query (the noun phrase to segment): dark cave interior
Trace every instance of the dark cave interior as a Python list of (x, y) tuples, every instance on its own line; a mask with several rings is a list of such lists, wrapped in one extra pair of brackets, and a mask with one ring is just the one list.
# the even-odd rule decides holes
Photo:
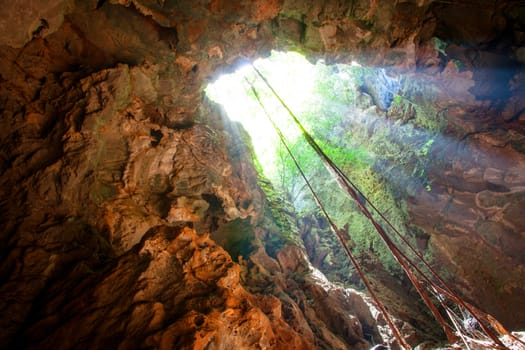
[[(0, 238), (0, 348), (154, 349), (368, 349), (383, 342), (393, 349), (400, 347), (333, 237), (325, 220), (315, 211), (299, 211), (291, 196), (260, 174), (250, 135), (229, 119), (225, 110), (206, 96), (204, 89), (222, 74), (234, 72), (241, 63), (269, 57), (272, 51), (301, 53), (312, 63), (323, 61), (328, 72), (342, 72), (356, 62), (366, 70), (352, 87), (326, 80), (324, 88), (335, 101), (342, 86), (352, 93), (352, 118), (310, 120), (312, 131), (334, 129), (334, 158), (361, 160), (364, 165), (346, 169), (366, 191), (367, 198), (391, 217), (461, 298), (494, 317), (511, 332), (525, 330), (525, 4), (521, 1), (355, 0), (351, 1), (281, 0), (227, 1), (112, 0), (108, 1), (49, 0), (6, 2), (0, 24), (0, 138), (1, 223)], [(346, 223), (356, 256), (409, 346), (421, 349), (452, 348), (407, 278), (353, 210), (340, 219)], [(311, 172), (332, 208), (344, 212), (348, 205), (318, 174)], [(351, 151), (359, 144), (374, 152), (373, 159)], [(514, 349), (525, 348), (518, 340), (502, 345)], [(384, 86), (393, 91), (385, 104)], [(387, 84), (393, 76), (398, 84), (394, 89)]]

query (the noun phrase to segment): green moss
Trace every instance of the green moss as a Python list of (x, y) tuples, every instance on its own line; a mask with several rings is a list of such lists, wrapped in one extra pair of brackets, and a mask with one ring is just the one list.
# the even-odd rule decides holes
[(464, 66), (463, 62), (458, 59), (453, 59), (453, 62), (457, 70), (460, 71), (464, 68)]
[(444, 56), (447, 56), (445, 49), (447, 48), (448, 44), (440, 39), (436, 37), (433, 37), (434, 45), (434, 49)]
[(399, 95), (395, 95), (393, 102), (395, 104), (401, 104), (402, 102), (402, 97)]
[[(318, 142), (321, 147), (381, 212), (385, 214), (395, 227), (408, 236), (406, 226), (406, 211), (403, 200), (408, 195), (424, 189), (431, 190), (427, 169), (433, 160), (436, 135), (446, 127), (446, 121), (435, 102), (437, 95), (435, 86), (426, 81), (413, 80), (408, 77), (396, 79), (387, 76), (384, 71), (370, 68), (338, 65), (334, 66), (318, 65), (316, 72), (315, 94), (308, 103), (310, 108), (306, 108), (298, 116), (303, 125)], [(354, 252), (366, 257), (373, 255), (393, 274), (401, 273), (400, 268), (370, 222), (360, 212), (353, 200), (340, 190), (331, 175), (327, 173), (319, 159), (303, 139), (296, 136), (290, 128), (283, 128), (294, 154), (334, 220), (340, 228), (348, 224), (350, 235), (355, 244)], [(301, 245), (295, 211), (290, 201), (299, 209), (319, 216), (319, 212), (293, 162), (283, 149), (277, 147), (275, 164), (267, 165), (278, 169), (278, 176), (272, 177), (275, 187), (266, 179), (260, 178), (259, 183), (267, 198), (267, 204), (265, 208), (266, 250), (273, 256), (288, 243)], [(389, 113), (375, 113), (374, 103), (378, 106), (378, 101), (388, 108), (390, 98), (393, 106), (398, 108), (398, 116), (392, 118)], [(324, 226), (323, 231), (332, 238), (323, 241), (323, 249), (336, 249), (339, 245), (335, 236)], [(330, 261), (346, 260), (343, 255), (334, 254), (327, 257)], [(376, 94), (365, 93), (372, 82), (376, 82)], [(241, 134), (242, 144), (251, 145), (247, 135)], [(261, 175), (263, 168), (252, 155), (251, 157)], [(435, 40), (438, 49), (443, 50), (441, 41)], [(290, 20), (288, 24), (292, 27), (298, 24)], [(306, 38), (311, 28), (306, 27)], [(231, 152), (236, 157), (239, 152)]]
[(304, 246), (299, 235), (299, 231), (297, 223), (297, 215), (293, 206), (286, 198), (286, 193), (276, 191), (270, 181), (261, 176), (258, 179), (261, 188), (265, 194), (266, 198), (266, 205), (264, 209), (265, 217), (265, 221), (263, 224), (267, 231), (267, 235), (264, 243), (266, 250), (270, 256), (275, 257), (278, 251), (289, 245)]

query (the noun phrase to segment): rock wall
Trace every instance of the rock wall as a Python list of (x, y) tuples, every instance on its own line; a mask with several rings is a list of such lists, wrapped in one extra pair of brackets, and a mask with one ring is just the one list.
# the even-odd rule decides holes
[[(20, 115), (2, 121), (12, 123), (13, 134), (22, 141), (12, 145), (11, 164), (6, 164), (3, 187), (4, 211), (2, 283), (2, 346), (17, 348), (92, 348), (109, 347), (199, 348), (218, 347), (305, 348), (326, 347), (343, 349), (368, 347), (359, 317), (348, 313), (353, 307), (367, 326), (369, 340), (381, 341), (375, 322), (361, 295), (332, 287), (334, 294), (310, 277), (314, 271), (299, 248), (288, 247), (276, 260), (268, 256), (262, 243), (267, 229), (261, 223), (265, 201), (244, 139), (235, 139), (234, 126), (225, 126), (225, 116), (203, 103), (194, 119), (170, 120), (170, 110), (163, 116), (151, 104), (159, 98), (168, 82), (158, 79), (158, 66), (147, 64), (133, 67), (121, 64), (75, 80), (66, 72), (55, 78), (46, 78), (36, 101), (25, 106)], [(225, 234), (224, 246), (231, 247), (235, 220), (244, 220), (243, 236), (256, 229), (259, 236), (251, 250), (240, 251), (249, 262), (238, 256), (232, 256), (210, 239), (210, 234), (218, 240)], [(4, 95), (13, 105), (18, 95)], [(40, 107), (44, 103), (61, 110), (52, 114), (52, 107)], [(342, 302), (349, 303), (347, 309), (339, 309)], [(241, 283), (241, 274), (251, 282)], [(331, 321), (337, 314), (340, 322)]]
[[(385, 2), (354, 1), (346, 6), (337, 1), (208, 1), (44, 1), (30, 6), (16, 1), (9, 5), (0, 23), (0, 86), (1, 112), (0, 189), (1, 193), (0, 268), (1, 348), (87, 348), (112, 347), (197, 348), (230, 347), (364, 349), (380, 338), (378, 325), (360, 295), (328, 284), (310, 267), (299, 241), (271, 248), (271, 238), (282, 234), (294, 236), (269, 218), (267, 201), (259, 186), (242, 133), (203, 98), (202, 89), (214, 74), (233, 69), (237, 61), (266, 55), (271, 48), (299, 48), (314, 58), (323, 55), (328, 60), (393, 66), (399, 70), (434, 72), (449, 59), (438, 55), (431, 38), (436, 35), (455, 40), (454, 57), (471, 57), (463, 42), (486, 46), (470, 62), (484, 62), (489, 68), (499, 62), (491, 53), (517, 55), (523, 43), (523, 8), (515, 1), (486, 5), (482, 37), (472, 37), (472, 25), (460, 31), (456, 22), (448, 20), (449, 11), (466, 9), (434, 4), (430, 1)], [(467, 149), (488, 150), (467, 164), (459, 151), (433, 171), (435, 191), (412, 198), (411, 212), (414, 224), (427, 230), (438, 258), (464, 287), (461, 291), (514, 326), (523, 326), (524, 316), (517, 311), (523, 294), (523, 262), (519, 249), (523, 236), (521, 221), (523, 170), (522, 66), (516, 66), (509, 79), (514, 79), (510, 93), (491, 103), (471, 99), (449, 111), (450, 136), (468, 138)], [(490, 91), (494, 75), (475, 73), (449, 94), (475, 85), (481, 97)], [(234, 251), (228, 241), (239, 236), (239, 229), (254, 236), (244, 249)], [(449, 235), (435, 229), (440, 221), (451, 229)], [(492, 254), (479, 265), (479, 251)], [(465, 253), (474, 241), (480, 250)], [(504, 155), (506, 163), (493, 163)], [(515, 36), (506, 41), (508, 30)]]

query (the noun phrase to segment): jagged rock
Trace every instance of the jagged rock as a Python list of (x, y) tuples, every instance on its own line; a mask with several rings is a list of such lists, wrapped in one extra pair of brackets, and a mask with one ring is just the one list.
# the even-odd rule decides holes
[[(327, 282), (309, 264), (304, 248), (324, 263), (328, 248), (313, 232), (303, 232), (303, 245), (292, 209), (278, 210), (287, 203), (262, 192), (267, 185), (258, 180), (246, 134), (239, 133), (220, 109), (202, 96), (202, 88), (217, 73), (233, 70), (238, 61), (266, 56), (272, 49), (300, 49), (313, 60), (323, 54), (325, 61), (388, 66), (436, 86), (426, 114), (414, 110), (391, 115), (403, 121), (446, 132), (428, 163), (431, 191), (415, 186), (410, 195), (396, 197), (408, 206), (409, 223), (419, 228), (427, 240), (424, 245), (464, 296), (512, 327), (523, 327), (524, 263), (523, 259), (524, 157), (522, 37), (523, 28), (522, 3), (504, 0), (495, 4), (445, 4), (431, 0), (394, 2), (358, 1), (347, 3), (336, 1), (64, 1), (48, 0), (37, 3), (5, 2), (0, 23), (0, 143), (0, 208), (1, 216), (0, 245), (0, 348), (298, 348), (365, 349), (380, 340), (383, 323), (370, 311), (359, 294)], [(374, 281), (403, 316), (410, 315), (396, 299), (408, 289), (378, 268)], [(369, 112), (356, 116), (370, 134), (381, 129)], [(386, 110), (393, 93), (372, 93), (375, 103)], [(503, 76), (494, 75), (494, 64), (513, 66)], [(434, 37), (451, 43), (443, 53), (436, 49)], [(502, 86), (505, 92), (493, 98), (489, 96)], [(415, 103), (426, 97), (415, 91)]]
[(5, 15), (0, 19), (0, 45), (7, 45), (17, 48), (21, 47), (34, 38), (44, 37), (58, 30), (64, 20), (64, 16), (68, 14), (72, 9), (72, 1), (66, 0), (52, 0), (28, 4), (22, 1), (13, 1), (3, 4), (4, 11)]

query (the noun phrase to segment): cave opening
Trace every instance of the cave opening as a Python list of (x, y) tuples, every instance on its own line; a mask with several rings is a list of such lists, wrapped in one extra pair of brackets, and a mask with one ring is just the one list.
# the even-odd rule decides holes
[[(250, 64), (240, 66), (234, 73), (223, 75), (205, 89), (209, 98), (223, 106), (229, 118), (233, 121), (241, 123), (243, 128), (249, 133), (258, 162), (259, 169), (276, 185), (283, 185), (280, 181), (282, 177), (277, 151), (279, 141), (274, 129), (264, 114), (254, 97), (250, 92), (249, 83), (256, 84), (258, 89), (262, 89), (261, 81), (257, 81)], [(297, 53), (273, 52), (270, 58), (255, 60), (254, 65), (259, 65), (281, 88), (285, 99), (300, 113), (307, 111), (312, 95), (316, 72), (313, 65), (303, 56)], [(279, 120), (286, 123), (286, 118), (278, 101), (265, 91), (262, 98), (269, 113), (277, 115)], [(293, 141), (299, 137), (299, 132), (288, 123), (287, 134)]]
[[(432, 94), (425, 95), (426, 83), (401, 75), (392, 75), (382, 68), (364, 67), (355, 62), (351, 64), (327, 64), (321, 60), (314, 64), (296, 52), (274, 52), (269, 58), (256, 60), (252, 63), (272, 84), (279, 95), (294, 112), (327, 154), (356, 184), (360, 191), (390, 218), (396, 227), (429, 258), (427, 236), (414, 234), (409, 237), (405, 209), (399, 202), (399, 198), (406, 198), (422, 190), (430, 192), (433, 188), (427, 170), (436, 143), (445, 142), (444, 138), (439, 136), (443, 127), (424, 114), (431, 110)], [(373, 226), (362, 217), (356, 204), (344, 194), (305, 140), (285, 109), (249, 64), (244, 64), (233, 73), (219, 77), (205, 89), (209, 99), (222, 105), (228, 117), (247, 131), (251, 138), (257, 170), (292, 204), (299, 220), (304, 240), (308, 242), (308, 231), (315, 230), (321, 232), (322, 245), (331, 249), (333, 253), (316, 253), (312, 246), (310, 259), (331, 279), (349, 285), (363, 287), (348, 261), (340, 258), (342, 253), (328, 225), (322, 225), (323, 219), (297, 168), (279, 138), (266, 113), (275, 121), (278, 129), (283, 130), (289, 146), (337, 225), (349, 231), (348, 242), (358, 256), (365, 260), (370, 256), (394, 276), (402, 276), (401, 269), (375, 233)]]
[[(378, 305), (381, 305), (358, 265), (364, 265), (368, 273), (376, 274), (372, 278), (384, 281), (393, 277), (403, 284), (408, 276), (452, 343), (454, 338), (449, 332), (440, 312), (432, 309), (439, 298), (431, 302), (417, 279), (401, 261), (387, 240), (410, 251), (410, 259), (416, 257), (434, 273), (428, 262), (432, 263), (433, 256), (428, 248), (429, 236), (409, 226), (403, 201), (420, 193), (433, 192), (432, 179), (428, 172), (433, 163), (445, 160), (445, 155), (437, 151), (459, 143), (444, 134), (445, 128), (436, 104), (436, 90), (431, 82), (418, 80), (408, 75), (394, 75), (382, 68), (363, 67), (357, 64), (347, 65), (328, 65), (321, 61), (313, 65), (296, 53), (274, 53), (269, 59), (256, 61), (232, 74), (220, 78), (206, 89), (209, 98), (223, 105), (230, 119), (240, 123), (250, 136), (254, 149), (257, 170), (279, 189), (293, 206), (297, 218), (301, 223), (301, 235), (311, 262), (331, 280), (362, 289), (364, 284)], [(356, 184), (358, 197), (348, 198), (336, 184), (337, 179), (326, 172), (322, 159), (317, 157), (300, 124), (304, 126), (323, 150)], [(383, 222), (390, 226), (383, 236), (370, 216), (366, 218), (366, 206), (371, 206)], [(317, 239), (312, 241), (328, 248), (321, 252), (309, 245), (309, 234), (315, 230)], [(278, 259), (277, 249), (271, 244), (267, 249), (271, 256)], [(309, 182), (313, 183), (319, 199), (312, 189), (314, 201), (308, 193)], [(343, 247), (352, 262), (343, 258)], [(322, 219), (323, 214), (329, 219), (330, 227)], [(463, 161), (471, 161), (465, 153)], [(295, 115), (302, 121), (294, 123)]]
[[(422, 349), (461, 347), (445, 336), (357, 205), (374, 203), (397, 226), (463, 299), (498, 319), (509, 331), (525, 328), (525, 215), (525, 14), (523, 1), (439, 1), (431, 0), (375, 1), (149, 1), (45, 0), (37, 2), (7, 2), (0, 24), (0, 116), (2, 147), (0, 151), (1, 223), (0, 348), (168, 348), (224, 348), (367, 349), (383, 342), (393, 349), (398, 345), (360, 286), (358, 276), (335, 239), (329, 222), (316, 208), (295, 167), (266, 120), (254, 123), (251, 143), (244, 128), (202, 92), (218, 72), (230, 71), (239, 59), (253, 61), (328, 154), (360, 188), (364, 195), (354, 202), (343, 195), (265, 85), (246, 67), (239, 86), (270, 100), (261, 104), (279, 119), (289, 141), (338, 226), (348, 231), (348, 242), (392, 316), (397, 317), (409, 345)], [(245, 121), (263, 110), (250, 94), (248, 104), (224, 87)], [(463, 309), (453, 308), (459, 327), (476, 339), (480, 326)], [(280, 69), (264, 69), (271, 49), (289, 57)], [(271, 161), (258, 154), (256, 166), (250, 144), (266, 140)], [(473, 341), (466, 348), (496, 348), (497, 344)], [(315, 66), (290, 50), (301, 52), (312, 62), (323, 57)], [(286, 87), (298, 96), (287, 96)]]

